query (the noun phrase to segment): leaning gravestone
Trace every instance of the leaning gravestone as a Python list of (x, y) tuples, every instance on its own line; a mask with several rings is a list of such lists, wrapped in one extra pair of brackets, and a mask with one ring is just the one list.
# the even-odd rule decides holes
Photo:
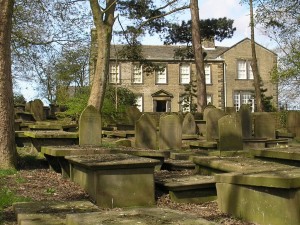
[(246, 104), (242, 104), (240, 108), (238, 113), (240, 117), (241, 121), (242, 131), (243, 138), (244, 138), (248, 139), (252, 137), (252, 126), (251, 111), (250, 106)]
[(214, 141), (219, 137), (218, 126), (218, 120), (224, 116), (225, 116), (225, 112), (219, 109), (215, 108), (211, 109), (210, 109), (206, 116), (206, 140), (209, 141)]
[(83, 146), (84, 145), (101, 145), (102, 135), (101, 120), (101, 116), (98, 110), (93, 106), (89, 105), (83, 111), (79, 119), (79, 145)]
[(142, 114), (137, 107), (133, 106), (129, 106), (131, 107), (126, 108), (126, 116), (127, 114), (129, 124), (130, 124), (134, 125), (138, 119), (139, 119)]
[(150, 115), (148, 114), (143, 114), (136, 123), (135, 128), (135, 147), (140, 148), (153, 149), (157, 149), (157, 127), (155, 119)]
[(44, 108), (43, 103), (40, 99), (36, 99), (33, 101), (29, 101), (25, 106), (25, 110), (33, 114), (34, 117), (36, 121), (41, 121), (45, 119), (44, 112)]
[(235, 115), (228, 115), (223, 117), (218, 120), (219, 138), (219, 140), (218, 149), (222, 151), (223, 150), (241, 150), (243, 149), (242, 128), (239, 116)]
[(275, 129), (276, 123), (275, 119), (273, 115), (268, 113), (260, 113), (256, 115), (255, 114), (254, 123), (254, 137), (256, 138), (260, 138), (275, 139), (276, 137)]
[(182, 134), (185, 135), (195, 135), (196, 133), (196, 123), (194, 117), (191, 113), (187, 113), (184, 118), (182, 124)]
[(173, 114), (171, 115), (164, 115), (160, 117), (159, 128), (159, 149), (162, 150), (177, 150), (181, 149), (182, 143), (182, 121), (180, 117), (180, 116)]
[(287, 115), (287, 128), (288, 132), (294, 133), (297, 138), (300, 138), (300, 111), (289, 111)]

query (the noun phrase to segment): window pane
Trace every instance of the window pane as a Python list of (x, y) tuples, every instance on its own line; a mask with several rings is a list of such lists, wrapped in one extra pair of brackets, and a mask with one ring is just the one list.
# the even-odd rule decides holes
[(143, 96), (141, 95), (137, 96), (136, 97), (136, 106), (139, 110), (141, 113), (143, 110)]
[(235, 92), (234, 95), (234, 106), (237, 112), (239, 109), (241, 104), (240, 103), (240, 93), (239, 92)]
[(167, 82), (167, 80), (166, 67), (162, 67), (160, 71), (157, 71), (156, 76), (156, 83), (161, 84), (166, 84)]
[(253, 73), (252, 69), (251, 62), (249, 62), (248, 67), (248, 78), (251, 79), (255, 79), (253, 77)]
[(110, 75), (109, 79), (110, 83), (119, 83), (120, 81), (119, 66), (120, 65), (115, 64), (111, 64), (110, 67)]
[(183, 84), (189, 84), (190, 82), (190, 66), (188, 65), (181, 65), (180, 68), (180, 83)]
[(238, 61), (238, 79), (247, 79), (247, 66), (246, 61)]
[(142, 75), (142, 67), (139, 65), (134, 65), (133, 68), (133, 83), (141, 83), (143, 82)]
[(205, 74), (206, 84), (211, 84), (211, 66), (209, 65), (205, 65)]
[(212, 101), (212, 95), (207, 95), (207, 104), (212, 103), (210, 104), (214, 103)]
[(180, 97), (180, 107), (182, 112), (190, 112), (190, 108), (191, 102), (189, 96), (183, 95), (181, 96)]

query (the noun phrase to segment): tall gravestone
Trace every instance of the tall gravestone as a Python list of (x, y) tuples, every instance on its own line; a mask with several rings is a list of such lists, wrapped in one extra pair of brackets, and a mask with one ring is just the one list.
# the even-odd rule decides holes
[(294, 133), (297, 138), (300, 138), (300, 111), (289, 111), (287, 115), (287, 128), (288, 132)]
[(215, 108), (214, 109), (210, 109), (206, 116), (206, 140), (209, 141), (214, 141), (219, 137), (218, 126), (218, 120), (224, 116), (225, 116), (225, 112), (219, 109)]
[(240, 117), (242, 129), (242, 134), (243, 138), (248, 139), (252, 137), (252, 126), (251, 111), (250, 106), (246, 104), (242, 104), (240, 108), (238, 113)]
[(195, 135), (196, 133), (196, 123), (194, 117), (191, 113), (187, 113), (184, 118), (182, 124), (182, 134), (185, 135)]
[(162, 150), (177, 150), (181, 149), (182, 143), (182, 121), (180, 117), (177, 115), (174, 114), (170, 115), (164, 115), (160, 117), (159, 128), (159, 149)]
[(276, 131), (275, 133), (276, 125), (276, 121), (273, 115), (268, 113), (260, 113), (256, 115), (255, 114), (254, 123), (254, 137), (256, 138), (260, 138), (275, 139), (276, 137)]
[(136, 123), (135, 128), (135, 147), (140, 148), (153, 149), (157, 149), (157, 127), (155, 119), (150, 115), (148, 114), (143, 114)]
[(218, 149), (222, 151), (231, 150), (241, 150), (243, 149), (242, 128), (240, 119), (238, 115), (226, 115), (218, 120), (219, 138), (219, 140)]
[(98, 110), (93, 106), (89, 105), (83, 111), (80, 116), (79, 121), (79, 145), (83, 146), (86, 145), (101, 145), (102, 137), (102, 131), (101, 116)]
[(128, 118), (128, 122), (133, 125), (135, 125), (136, 121), (139, 119), (142, 114), (136, 106), (129, 106), (131, 107), (127, 107), (126, 110), (126, 114)]
[(34, 117), (36, 121), (41, 121), (45, 119), (44, 111), (44, 107), (43, 102), (39, 99), (35, 99), (35, 100), (27, 102), (25, 106), (25, 110), (33, 114)]

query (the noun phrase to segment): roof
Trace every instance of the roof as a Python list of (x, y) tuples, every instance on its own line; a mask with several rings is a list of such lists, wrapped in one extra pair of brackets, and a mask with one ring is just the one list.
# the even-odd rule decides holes
[[(184, 48), (187, 46), (169, 45), (142, 45), (142, 52), (145, 59), (153, 61), (182, 61), (182, 59), (176, 59), (174, 58), (174, 54), (176, 49)], [(225, 47), (217, 46), (215, 48), (203, 49), (203, 51), (207, 53), (206, 60), (214, 60), (218, 58), (222, 53), (226, 51), (229, 47)], [(124, 46), (122, 45), (116, 45), (111, 47), (111, 59), (116, 59), (116, 51), (120, 50)], [(190, 61), (192, 60), (188, 60), (186, 61)]]

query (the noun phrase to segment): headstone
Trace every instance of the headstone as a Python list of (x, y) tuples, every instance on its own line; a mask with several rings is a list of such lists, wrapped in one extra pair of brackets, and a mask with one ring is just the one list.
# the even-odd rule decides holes
[(34, 117), (36, 121), (41, 121), (45, 119), (44, 110), (43, 102), (39, 99), (35, 99), (34, 101), (29, 101), (25, 106), (25, 110), (33, 114)]
[(255, 114), (254, 125), (254, 137), (257, 138), (261, 138), (274, 139), (276, 138), (276, 134), (275, 129), (276, 125), (274, 116), (268, 113), (260, 113), (256, 115)]
[(194, 117), (191, 113), (187, 113), (184, 118), (182, 124), (182, 134), (185, 135), (192, 135), (196, 134), (196, 123)]
[(98, 110), (93, 106), (89, 105), (83, 111), (80, 116), (79, 121), (79, 145), (101, 145), (102, 135), (102, 131), (101, 116)]
[(242, 150), (243, 148), (242, 129), (241, 122), (239, 116), (235, 115), (226, 115), (218, 120), (219, 138), (219, 140), (218, 149), (222, 151), (223, 150)]
[(130, 124), (134, 125), (138, 119), (139, 119), (142, 114), (136, 106), (129, 106), (131, 107), (126, 108), (126, 112), (128, 119), (129, 124)]
[(157, 149), (157, 127), (155, 119), (150, 115), (148, 114), (143, 114), (136, 123), (135, 128), (135, 147), (140, 148), (153, 149)]
[(225, 110), (226, 114), (235, 114), (236, 112), (236, 108), (234, 107), (226, 107)]
[(248, 139), (252, 137), (252, 126), (251, 111), (250, 106), (246, 104), (242, 104), (240, 108), (238, 113), (240, 117), (241, 121), (242, 130), (242, 134), (243, 138)]
[(206, 120), (208, 112), (212, 110), (212, 109), (216, 109), (216, 107), (212, 105), (207, 105), (204, 110), (203, 115), (203, 120)]
[(171, 115), (164, 115), (160, 117), (159, 128), (159, 149), (162, 150), (177, 150), (181, 149), (182, 143), (182, 121), (180, 117), (180, 116), (173, 114)]
[(215, 108), (211, 109), (210, 109), (206, 116), (206, 140), (209, 141), (214, 141), (219, 138), (218, 125), (218, 120), (224, 116), (225, 116), (225, 112), (219, 109)]
[(289, 111), (287, 115), (287, 128), (288, 132), (293, 133), (294, 133), (297, 138), (300, 138), (300, 111)]

